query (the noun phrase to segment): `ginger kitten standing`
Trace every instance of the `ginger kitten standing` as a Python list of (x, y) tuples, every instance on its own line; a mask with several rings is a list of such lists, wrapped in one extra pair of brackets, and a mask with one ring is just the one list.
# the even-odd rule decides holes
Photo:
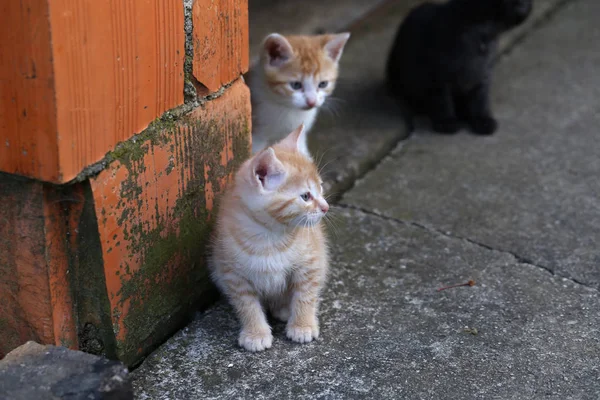
[(322, 182), (306, 146), (306, 131), (300, 126), (279, 143), (260, 152), (244, 163), (236, 174), (234, 181), (222, 197), (217, 218), (212, 255), (209, 263), (213, 280), (230, 301), (241, 323), (238, 345), (250, 351), (261, 351), (271, 347), (273, 339), (266, 315), (266, 309), (276, 318), (287, 322), (286, 335), (292, 340), (303, 344), (319, 337), (317, 313), (321, 289), (324, 285), (328, 267), (328, 248), (321, 220), (330, 207), (323, 197)]
[(309, 36), (283, 36), (274, 32), (264, 39), (259, 63), (248, 73), (247, 80), (251, 91), (253, 138), (253, 149), (254, 153), (279, 140), (303, 123), (307, 132), (310, 130), (316, 118), (318, 110), (324, 103), (327, 97), (333, 92), (338, 75), (338, 65), (345, 45), (350, 35), (349, 33)]

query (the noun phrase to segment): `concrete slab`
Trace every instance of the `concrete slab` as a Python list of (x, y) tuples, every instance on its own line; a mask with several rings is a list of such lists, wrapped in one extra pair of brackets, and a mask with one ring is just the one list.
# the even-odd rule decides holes
[[(147, 359), (133, 375), (134, 386), (139, 399), (432, 399), (596, 399), (600, 394), (600, 299), (597, 291), (557, 277), (540, 268), (520, 262), (510, 254), (487, 249), (472, 243), (355, 210), (339, 210), (331, 278), (324, 297), (321, 316), (322, 338), (316, 343), (298, 345), (286, 340), (282, 323), (275, 326), (273, 348), (261, 354), (246, 353), (236, 346), (238, 325), (230, 308), (223, 304), (204, 313)], [(476, 280), (475, 286), (436, 291), (441, 285), (464, 282), (470, 279)], [(477, 329), (476, 336), (464, 328)]]
[(596, 288), (600, 288), (600, 157), (598, 130), (600, 123), (600, 51), (600, 27), (595, 16), (600, 15), (600, 3), (593, 0), (580, 0), (571, 2), (502, 59), (495, 74), (494, 99), (496, 114), (500, 121), (500, 131), (493, 137), (478, 137), (465, 133), (447, 137), (421, 132), (401, 146), (374, 171), (359, 182), (354, 190), (344, 196), (343, 203), (372, 210), (383, 215), (417, 223), (511, 253), (563, 276)]
[[(562, 10), (541, 27), (537, 26), (564, 1), (537, 0), (535, 15), (524, 28), (503, 40), (504, 56), (497, 72), (494, 99), (502, 130), (495, 136), (483, 139), (465, 133), (449, 138), (421, 132), (403, 143), (404, 125), (382, 87), (384, 57), (398, 22), (410, 4), (399, 0), (355, 25), (342, 67), (342, 84), (336, 94), (347, 103), (341, 117), (330, 121), (323, 117), (311, 135), (312, 145), (325, 160), (329, 185), (341, 190), (351, 186), (355, 178), (367, 174), (343, 199), (332, 234), (332, 275), (324, 296), (321, 315), (322, 338), (314, 343), (299, 346), (285, 339), (284, 324), (274, 324), (274, 348), (259, 354), (246, 353), (235, 346), (239, 327), (230, 307), (223, 302), (199, 316), (152, 355), (132, 374), (138, 399), (477, 399), (600, 399), (600, 293), (597, 288), (594, 245), (598, 240), (598, 175), (600, 164), (593, 128), (599, 121), (598, 78), (593, 72), (599, 61), (594, 17), (600, 10), (593, 0), (578, 0)], [(440, 286), (466, 282), (473, 279), (476, 285), (436, 291)], [(371, 172), (367, 171), (400, 141), (401, 145)]]
[[(409, 133), (395, 101), (388, 94), (385, 88), (385, 63), (398, 26), (408, 12), (423, 0), (389, 0), (382, 3), (368, 14), (344, 29), (350, 29), (352, 34), (342, 58), (340, 82), (331, 100), (322, 111), (310, 136), (311, 150), (321, 158), (321, 165), (328, 165), (324, 170), (325, 174), (326, 188), (334, 197), (350, 188), (356, 179), (362, 176), (384, 157), (401, 141), (407, 138)], [(537, 0), (534, 10), (530, 18), (525, 24), (504, 37), (500, 46), (501, 53), (507, 51), (560, 4), (560, 0)]]

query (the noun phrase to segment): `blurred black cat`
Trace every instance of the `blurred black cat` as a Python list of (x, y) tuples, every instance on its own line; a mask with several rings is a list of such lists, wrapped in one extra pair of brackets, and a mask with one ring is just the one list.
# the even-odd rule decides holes
[(498, 126), (490, 109), (489, 97), (492, 62), (500, 34), (524, 22), (532, 10), (533, 0), (451, 0), (442, 4), (424, 3), (414, 8), (400, 26), (390, 53), (387, 66), (387, 79), (392, 92), (403, 100), (412, 115), (425, 115), (430, 118), (433, 130), (443, 133), (456, 133), (464, 122), (475, 134), (488, 135), (494, 133)]

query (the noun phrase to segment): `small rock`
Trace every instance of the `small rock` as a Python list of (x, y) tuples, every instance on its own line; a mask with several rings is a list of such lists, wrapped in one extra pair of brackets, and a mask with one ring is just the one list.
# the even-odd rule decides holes
[(478, 336), (478, 332), (477, 328), (473, 328), (465, 327), (464, 330), (464, 332), (469, 333), (476, 336), (477, 334)]
[(60, 399), (77, 400), (133, 400), (133, 389), (129, 380), (127, 368), (121, 363), (79, 351), (75, 351), (62, 347), (46, 346), (30, 341), (7, 354), (4, 359), (0, 361), (0, 399), (23, 400), (56, 400)]

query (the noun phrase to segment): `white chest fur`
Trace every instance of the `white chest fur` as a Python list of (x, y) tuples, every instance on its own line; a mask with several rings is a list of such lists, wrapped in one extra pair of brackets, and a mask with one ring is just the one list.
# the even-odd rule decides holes
[(252, 285), (256, 290), (264, 296), (274, 295), (282, 292), (286, 289), (288, 280), (292, 271), (298, 260), (298, 252), (291, 248), (286, 251), (280, 252), (276, 252), (266, 255), (256, 255), (246, 256), (243, 264), (239, 264), (241, 266), (240, 274), (244, 276)]
[(260, 79), (257, 77), (254, 79), (249, 79), (249, 84), (251, 91), (252, 113), (252, 127), (253, 153), (285, 137), (303, 123), (307, 132), (309, 132), (313, 125), (317, 116), (318, 109), (303, 110), (298, 108), (293, 108), (284, 104), (275, 96), (268, 93), (268, 89), (260, 82), (255, 82)]

